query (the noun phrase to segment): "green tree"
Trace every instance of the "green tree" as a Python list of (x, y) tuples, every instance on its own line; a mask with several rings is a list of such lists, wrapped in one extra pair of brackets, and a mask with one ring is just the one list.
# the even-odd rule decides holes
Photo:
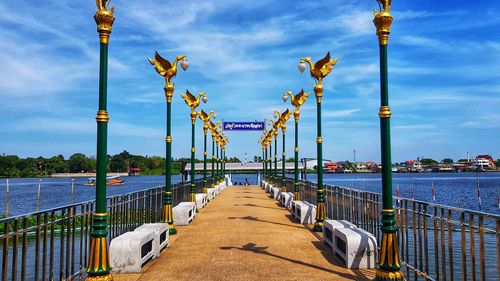
[(85, 155), (81, 153), (75, 153), (68, 159), (69, 172), (73, 173), (88, 172), (92, 171), (92, 161)]
[(449, 158), (444, 158), (446, 159), (441, 160), (441, 163), (446, 164), (452, 164), (454, 163), (453, 159)]
[(421, 164), (424, 165), (432, 165), (437, 164), (439, 163), (435, 160), (430, 158), (424, 158), (420, 160)]

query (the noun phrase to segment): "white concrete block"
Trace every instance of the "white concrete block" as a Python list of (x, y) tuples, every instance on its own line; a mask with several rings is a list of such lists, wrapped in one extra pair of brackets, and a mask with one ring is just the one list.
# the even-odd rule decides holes
[(182, 202), (177, 205), (178, 206), (173, 207), (172, 211), (173, 213), (174, 225), (189, 225), (189, 223), (191, 223), (194, 218), (196, 214), (196, 206), (195, 202)]
[(208, 195), (205, 193), (197, 193), (196, 195), (195, 193), (196, 200), (196, 204), (197, 210), (202, 210), (200, 209), (204, 208), (208, 201)]
[(323, 225), (323, 239), (322, 237), (323, 242), (331, 246), (332, 247), (332, 251), (335, 253), (334, 245), (333, 240), (333, 234), (336, 228), (356, 228), (356, 226), (352, 223), (346, 220), (324, 220)]
[(161, 251), (167, 247), (168, 246), (169, 238), (169, 233), (168, 224), (166, 223), (150, 223), (148, 224), (144, 224), (136, 228), (134, 231), (153, 231), (155, 235), (153, 245), (154, 258), (159, 257)]
[(153, 245), (155, 233), (152, 231), (127, 232), (111, 240), (109, 251), (110, 255), (110, 264), (112, 268), (112, 272), (125, 273), (140, 272), (142, 266), (148, 261), (154, 257)]
[(290, 210), (291, 210), (292, 206), (292, 202), (294, 198), (294, 194), (291, 192), (282, 192), (280, 195), (280, 201), (282, 206)]
[(279, 200), (279, 195), (281, 191), (281, 189), (277, 187), (273, 187), (271, 191), (271, 195), (274, 199)]
[(368, 268), (376, 268), (377, 246), (376, 238), (371, 234), (359, 228), (336, 228), (333, 235), (335, 254), (339, 255), (344, 260), (346, 268), (357, 268), (361, 269)]
[(219, 184), (220, 185), (215, 185), (215, 194), (218, 195), (221, 193), (222, 189), (221, 190), (221, 185)]
[(215, 188), (207, 188), (208, 201), (210, 201), (216, 196), (215, 192)]
[(316, 210), (316, 206), (306, 201), (292, 201), (292, 209), (294, 217), (302, 224), (311, 224), (315, 222)]

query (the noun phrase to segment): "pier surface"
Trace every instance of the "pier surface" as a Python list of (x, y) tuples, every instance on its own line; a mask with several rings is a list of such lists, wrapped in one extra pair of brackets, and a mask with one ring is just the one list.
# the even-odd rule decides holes
[(298, 224), (292, 217), (288, 210), (279, 206), (276, 200), (270, 198), (265, 191), (256, 186), (232, 186), (225, 190), (198, 213), (193, 223), (186, 227), (177, 227), (178, 234), (170, 237), (170, 246), (164, 250), (159, 258), (149, 262), (139, 274), (113, 274), (114, 281), (157, 280), (354, 280), (373, 280), (375, 270), (350, 270), (341, 266), (341, 262), (320, 240), (320, 235), (311, 231), (311, 227)]

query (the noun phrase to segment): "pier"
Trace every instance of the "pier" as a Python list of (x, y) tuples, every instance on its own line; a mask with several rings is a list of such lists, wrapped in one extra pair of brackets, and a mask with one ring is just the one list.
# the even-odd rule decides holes
[(140, 274), (113, 274), (114, 281), (165, 280), (225, 280), (230, 276), (230, 280), (307, 280), (311, 278), (315, 280), (372, 280), (376, 270), (350, 270), (343, 267), (341, 260), (333, 256), (330, 250), (320, 240), (321, 236), (312, 231), (311, 227), (298, 224), (286, 209), (282, 207), (258, 186), (235, 186), (226, 190), (205, 208), (201, 210), (192, 224), (186, 227), (178, 227), (178, 234), (172, 238), (169, 248), (162, 253), (161, 257), (150, 262)]

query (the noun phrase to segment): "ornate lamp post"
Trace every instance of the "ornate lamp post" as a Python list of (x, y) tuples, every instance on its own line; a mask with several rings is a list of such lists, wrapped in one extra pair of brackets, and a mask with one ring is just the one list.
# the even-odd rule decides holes
[(301, 200), (298, 180), (299, 176), (298, 165), (299, 152), (298, 141), (298, 124), (300, 116), (300, 107), (304, 104), (306, 100), (310, 95), (309, 93), (305, 93), (303, 88), (298, 94), (294, 95), (289, 91), (285, 92), (283, 96), (283, 100), (285, 103), (290, 95), (291, 99), (291, 103), (295, 108), (293, 112), (295, 123), (295, 144), (294, 153), (295, 151), (294, 158), (294, 200), (297, 201)]
[[(273, 128), (271, 128), (268, 133), (267, 137), (267, 141), (269, 146), (269, 155), (267, 159), (268, 165), (269, 165), (268, 172), (268, 180), (270, 184), (274, 184), (273, 172), (272, 165), (272, 158), (273, 160), (272, 151), (272, 141), (274, 134)], [(272, 126), (273, 122), (271, 119), (268, 124)]]
[(281, 115), (279, 121), (280, 125), (281, 125), (283, 141), (282, 139), (282, 171), (281, 190), (282, 192), (286, 192), (285, 168), (286, 158), (285, 146), (286, 124), (292, 113), (291, 114), (287, 108)]
[(193, 96), (187, 89), (185, 94), (180, 96), (184, 99), (186, 104), (190, 107), (191, 111), (190, 115), (191, 119), (192, 126), (191, 131), (192, 135), (191, 142), (191, 162), (190, 181), (190, 185), (189, 202), (196, 202), (195, 177), (195, 165), (194, 161), (195, 155), (195, 129), (196, 117), (198, 116), (198, 112), (196, 110), (196, 106), (197, 108), (202, 100), (205, 104), (207, 101), (206, 93), (200, 92), (197, 97)]
[(395, 212), (393, 208), (392, 191), (391, 147), (390, 138), (390, 121), (391, 113), (388, 98), (388, 84), (387, 51), (388, 39), (390, 32), (390, 28), (393, 18), (389, 11), (391, 4), (391, 0), (377, 0), (380, 7), (380, 12), (374, 11), (375, 16), (373, 21), (376, 28), (376, 33), (378, 37), (380, 53), (381, 105), (379, 113), (380, 123), (381, 147), (382, 173), (382, 243), (380, 248), (379, 267), (376, 272), (376, 280), (404, 280), (404, 277), (400, 269), (399, 250), (397, 235), (397, 227), (395, 219)]
[(100, 40), (100, 61), (99, 84), (99, 105), (96, 118), (97, 124), (97, 148), (96, 187), (96, 206), (92, 224), (90, 255), (87, 266), (87, 275), (86, 280), (113, 280), (110, 272), (111, 268), (109, 262), (107, 234), (108, 234), (107, 225), (106, 186), (107, 158), (107, 124), (109, 120), (107, 109), (107, 77), (108, 55), (108, 47), (110, 34), (112, 30), (112, 25), (114, 21), (114, 7), (109, 10), (108, 1), (102, 0), (96, 0), (98, 10), (94, 16), (96, 22)]
[(267, 129), (264, 129), (263, 133), (259, 141), (260, 144), (261, 142), (262, 150), (262, 160), (263, 170), (262, 177), (264, 181), (266, 178), (267, 170), (266, 172), (267, 164), (267, 145), (268, 145), (266, 136), (267, 134)]
[(212, 148), (211, 167), (211, 188), (214, 188), (215, 186), (216, 179), (215, 176), (215, 170), (214, 170), (216, 158), (215, 157), (215, 144), (217, 137), (217, 133), (218, 135), (217, 129), (221, 123), (222, 122), (217, 122), (215, 125), (212, 121), (208, 122), (210, 123), (209, 127), (211, 132), (212, 142)]
[(207, 136), (208, 130), (210, 127), (210, 121), (211, 117), (216, 118), (216, 116), (215, 112), (211, 111), (207, 114), (203, 109), (199, 114), (199, 119), (203, 122), (204, 142), (204, 157), (203, 184), (203, 193), (207, 193), (207, 184), (206, 186), (207, 180)]
[(310, 76), (315, 79), (317, 83), (313, 87), (317, 101), (317, 147), (317, 176), (318, 180), (317, 195), (317, 202), (316, 221), (312, 231), (321, 232), (323, 227), (323, 222), (326, 217), (325, 198), (325, 192), (323, 184), (323, 172), (322, 149), (321, 118), (321, 105), (323, 93), (323, 86), (322, 81), (331, 71), (334, 65), (337, 63), (338, 59), (330, 60), (330, 54), (329, 51), (324, 58), (318, 61), (313, 66), (311, 59), (307, 57), (301, 59), (298, 67), (300, 72), (303, 72), (306, 68), (306, 62), (310, 66)]
[(169, 234), (173, 235), (177, 233), (173, 223), (172, 204), (171, 168), (172, 166), (171, 145), (172, 141), (171, 132), (171, 105), (175, 87), (171, 80), (175, 77), (177, 72), (177, 66), (178, 62), (181, 62), (181, 66), (184, 71), (188, 68), (188, 64), (186, 56), (177, 56), (172, 64), (167, 60), (162, 57), (155, 51), (155, 59), (148, 58), (151, 65), (153, 65), (158, 74), (164, 77), (165, 81), (165, 85), (164, 90), (167, 103), (167, 116), (166, 125), (167, 135), (165, 140), (166, 142), (166, 166), (165, 181), (164, 212), (164, 220), (169, 224)]
[(222, 181), (225, 181), (225, 172), (226, 154), (226, 145), (227, 145), (229, 141), (228, 142), (227, 136), (224, 136), (222, 140), (221, 149), (222, 149), (221, 154), (222, 152), (222, 164), (221, 162), (222, 168)]

